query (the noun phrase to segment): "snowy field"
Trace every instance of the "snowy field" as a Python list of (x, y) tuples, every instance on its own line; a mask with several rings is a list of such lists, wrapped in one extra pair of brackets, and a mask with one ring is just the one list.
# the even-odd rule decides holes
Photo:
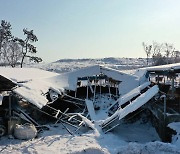
[[(12, 138), (4, 137), (0, 138), (0, 153), (5, 154), (13, 153), (14, 154), (19, 154), (23, 153), (30, 154), (47, 154), (51, 153), (62, 154), (70, 153), (87, 154), (105, 154), (109, 153), (114, 154), (155, 154), (180, 154), (180, 133), (179, 129), (180, 127), (180, 123), (175, 125), (171, 124), (171, 128), (177, 130), (178, 134), (173, 137), (173, 143), (165, 143), (161, 142), (159, 137), (154, 128), (149, 121), (144, 122), (141, 118), (137, 121), (131, 122), (132, 123), (123, 122), (113, 131), (109, 133), (105, 134), (103, 132), (84, 128), (81, 129), (73, 135), (70, 135), (64, 127), (60, 123), (56, 124), (51, 124), (47, 125), (49, 129), (38, 134), (38, 137), (32, 140), (25, 141)], [(66, 72), (93, 65), (98, 64), (121, 70), (128, 70), (144, 66), (147, 60), (143, 59), (117, 58), (105, 58), (103, 59), (80, 59), (74, 60), (68, 59), (64, 60), (60, 60), (54, 63), (33, 65), (26, 67), (37, 67), (42, 69), (60, 73)], [(73, 132), (76, 130), (68, 125), (65, 125)]]
[[(96, 65), (104, 65), (104, 66), (120, 70), (129, 70), (145, 66), (146, 64), (146, 59), (144, 58), (116, 58), (111, 57), (111, 58), (93, 59), (62, 59), (52, 63), (42, 63), (37, 65), (33, 65), (30, 67), (37, 67), (42, 69), (59, 73), (69, 72), (75, 70), (86, 67)], [(29, 67), (28, 65), (27, 67)]]

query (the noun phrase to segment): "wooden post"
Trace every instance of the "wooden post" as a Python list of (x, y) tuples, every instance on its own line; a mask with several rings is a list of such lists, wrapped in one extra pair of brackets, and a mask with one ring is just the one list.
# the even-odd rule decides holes
[(109, 78), (108, 81), (108, 85), (110, 98), (111, 98), (111, 94), (110, 85)]
[(87, 81), (87, 94), (86, 99), (88, 99), (88, 90), (89, 82), (89, 78)]
[(77, 87), (75, 93), (75, 99), (77, 96)]
[(117, 94), (118, 90), (118, 86), (117, 81), (115, 85), (116, 89), (116, 96), (119, 96)]
[(174, 85), (174, 80), (175, 78), (173, 74), (171, 80), (172, 80), (171, 84), (172, 90), (172, 97), (174, 97), (175, 88)]
[(164, 96), (164, 121), (165, 123), (166, 115), (166, 96)]
[(101, 79), (99, 80), (100, 84), (100, 99), (101, 97)]
[(166, 95), (164, 98), (164, 114), (163, 127), (163, 140), (166, 141)]
[(94, 95), (93, 102), (95, 102), (96, 90), (96, 78), (95, 76), (94, 85)]
[(158, 75), (158, 86), (159, 84), (159, 73)]
[(11, 135), (12, 133), (12, 127), (11, 129), (12, 125), (11, 119), (12, 121), (11, 116), (11, 96), (12, 96), (10, 92), (9, 97), (9, 113), (8, 111), (9, 116), (8, 127), (8, 135)]
[(163, 141), (166, 141), (166, 114), (167, 106), (166, 95), (163, 96), (164, 102), (164, 109), (163, 113), (164, 111), (163, 115), (164, 113), (163, 126), (161, 127), (163, 127), (162, 131), (162, 135)]

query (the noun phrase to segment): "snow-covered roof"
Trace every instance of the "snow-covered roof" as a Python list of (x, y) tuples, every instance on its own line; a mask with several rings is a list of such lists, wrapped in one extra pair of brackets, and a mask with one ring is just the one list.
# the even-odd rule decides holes
[(143, 68), (141, 69), (146, 69), (148, 71), (175, 71), (180, 70), (180, 63), (174, 63), (176, 64), (171, 64), (156, 66)]
[(77, 85), (77, 81), (79, 77), (83, 77), (92, 76), (100, 73), (100, 67), (98, 66), (92, 66), (90, 67), (84, 68), (76, 71), (65, 73), (49, 78), (46, 79), (46, 81), (51, 83), (57, 87), (70, 90), (76, 90)]
[(105, 67), (97, 65), (93, 66), (92, 66), (78, 70), (71, 72), (62, 74), (49, 78), (46, 79), (46, 81), (51, 83), (57, 87), (61, 88), (75, 91), (77, 87), (77, 82), (78, 78), (94, 76), (94, 75), (98, 75), (102, 73), (107, 76), (112, 78), (118, 81), (135, 80), (136, 80), (137, 77), (135, 76), (129, 75), (125, 73), (121, 72), (117, 70), (112, 69)]
[(41, 108), (47, 104), (48, 103), (48, 99), (46, 97), (45, 93), (48, 92), (49, 89), (52, 85), (49, 83), (42, 81), (44, 80), (38, 79), (34, 79), (34, 80), (24, 83), (21, 84), (20, 87), (18, 87), (13, 90), (13, 92), (19, 95), (23, 98), (29, 102), (33, 104), (39, 108)]
[(7, 68), (1, 67), (0, 70), (0, 75), (8, 79), (17, 85), (18, 85), (17, 88), (14, 89), (13, 92), (19, 95), (31, 103), (40, 108), (41, 108), (46, 105), (48, 101), (44, 95), (52, 85), (50, 83), (44, 82), (44, 79), (47, 78), (59, 75), (56, 73), (50, 72), (35, 68)]
[(48, 100), (47, 100), (45, 95), (44, 94), (50, 89), (52, 89), (60, 93), (64, 90), (71, 90), (75, 91), (77, 87), (77, 82), (78, 78), (95, 76), (96, 75), (100, 75), (101, 73), (118, 81), (122, 81), (120, 88), (122, 93), (120, 94), (123, 94), (129, 91), (138, 86), (139, 82), (138, 83), (138, 78), (135, 76), (126, 74), (116, 70), (101, 66), (97, 65), (96, 65), (94, 66), (93, 66), (74, 71), (72, 72), (61, 74), (54, 73), (38, 69), (32, 68), (4, 68), (0, 69), (0, 75), (5, 77), (16, 83), (19, 87), (13, 90), (16, 93), (33, 104), (40, 108), (41, 108), (47, 104)]
[(0, 75), (14, 82), (23, 82), (28, 81), (34, 79), (46, 78), (58, 75), (58, 74), (53, 72), (45, 71), (41, 69), (33, 68), (12, 68), (0, 67)]

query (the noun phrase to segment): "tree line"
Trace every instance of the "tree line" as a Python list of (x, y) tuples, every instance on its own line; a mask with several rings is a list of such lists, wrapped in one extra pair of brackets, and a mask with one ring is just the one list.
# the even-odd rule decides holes
[(142, 43), (144, 51), (145, 51), (147, 59), (147, 65), (149, 65), (149, 60), (152, 59), (152, 65), (156, 65), (154, 66), (161, 65), (175, 63), (176, 63), (180, 62), (180, 51), (176, 50), (173, 44), (167, 43), (159, 43), (154, 41), (152, 44)]
[(11, 23), (4, 20), (1, 20), (0, 31), (0, 64), (4, 66), (8, 65), (12, 67), (14, 67), (19, 64), (22, 69), (25, 59), (27, 59), (30, 61), (32, 61), (38, 63), (42, 61), (43, 60), (39, 57), (34, 56), (35, 53), (37, 53), (37, 50), (33, 43), (38, 41), (38, 39), (36, 35), (34, 34), (33, 30), (29, 30), (26, 28), (23, 29), (23, 31), (25, 38), (23, 39), (12, 35), (12, 31), (11, 33), (12, 28)]

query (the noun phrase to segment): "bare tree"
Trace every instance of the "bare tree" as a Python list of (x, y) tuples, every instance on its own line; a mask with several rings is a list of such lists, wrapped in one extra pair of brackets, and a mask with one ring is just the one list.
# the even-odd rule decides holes
[(8, 22), (4, 20), (1, 20), (0, 31), (0, 59), (1, 61), (3, 57), (2, 56), (2, 48), (5, 43), (11, 39), (12, 39), (11, 28), (12, 30), (11, 26), (12, 25)]
[(15, 67), (18, 62), (18, 60), (19, 62), (22, 56), (20, 45), (16, 42), (12, 40), (10, 41), (9, 41), (5, 43), (4, 44), (2, 48), (2, 53), (4, 54), (2, 54), (4, 61), (4, 63), (13, 67)]
[(179, 63), (180, 61), (180, 51), (175, 50), (174, 52), (173, 50), (173, 58), (174, 56), (173, 60), (175, 63)]
[(153, 51), (152, 57), (153, 65), (161, 65), (166, 64), (165, 56), (163, 56), (164, 46), (164, 44), (162, 43), (160, 43), (153, 41), (152, 48), (152, 53)]
[(148, 61), (149, 56), (150, 58), (150, 54), (152, 54), (152, 57), (153, 65), (160, 65), (167, 64), (171, 63), (178, 62), (180, 61), (180, 52), (175, 49), (173, 45), (174, 44), (166, 43), (159, 43), (154, 41), (152, 44), (153, 45), (146, 45), (143, 41), (143, 46), (145, 51), (147, 55), (147, 63)]
[(159, 53), (153, 54), (152, 58), (153, 62), (153, 65), (157, 66), (158, 65), (162, 65), (166, 64), (166, 61), (165, 56), (162, 55), (161, 52), (157, 52)]
[(167, 64), (171, 63), (172, 59), (171, 56), (172, 58), (175, 48), (173, 46), (173, 44), (165, 43), (164, 44), (164, 49), (166, 61)]
[(149, 63), (149, 58), (151, 54), (152, 45), (148, 45), (143, 42), (142, 44), (147, 57), (147, 66)]

